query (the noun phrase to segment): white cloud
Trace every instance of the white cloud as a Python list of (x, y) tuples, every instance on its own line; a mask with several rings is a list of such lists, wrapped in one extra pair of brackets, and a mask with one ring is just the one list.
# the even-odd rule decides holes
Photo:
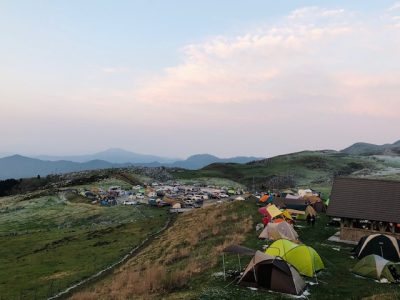
[(207, 106), (214, 104), (239, 104), (258, 105), (269, 104), (271, 112), (279, 113), (284, 108), (287, 112), (293, 106), (298, 114), (329, 112), (336, 113), (394, 117), (394, 111), (400, 111), (400, 62), (397, 57), (400, 52), (400, 32), (390, 26), (391, 18), (384, 18), (378, 21), (341, 9), (331, 10), (313, 7), (296, 10), (272, 26), (267, 25), (254, 31), (235, 36), (219, 36), (197, 44), (186, 45), (183, 49), (182, 63), (167, 69), (162, 73), (142, 82), (134, 94), (135, 99), (155, 104), (178, 104), (182, 107), (190, 105)]
[(393, 11), (400, 11), (400, 2), (397, 2), (395, 3), (391, 6), (388, 8), (388, 11), (392, 12)]

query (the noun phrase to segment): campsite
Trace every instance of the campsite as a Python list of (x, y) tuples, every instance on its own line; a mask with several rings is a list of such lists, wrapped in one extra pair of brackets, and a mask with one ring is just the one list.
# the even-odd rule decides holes
[[(363, 228), (340, 226), (340, 222), (334, 222), (336, 210), (336, 188), (342, 189), (331, 179), (315, 185), (301, 177), (299, 186), (256, 186), (257, 191), (252, 192), (252, 183), (247, 186), (230, 178), (204, 177), (206, 170), (199, 170), (198, 174), (188, 177), (195, 171), (181, 171), (178, 179), (176, 169), (161, 171), (169, 174), (163, 181), (155, 170), (146, 172), (146, 176), (134, 169), (116, 169), (116, 170), (70, 173), (38, 190), (2, 197), (0, 221), (2, 229), (2, 268), (0, 286), (3, 295), (10, 299), (42, 299), (53, 297), (80, 282), (85, 283), (62, 296), (73, 299), (127, 299), (131, 298), (168, 299), (275, 299), (290, 298), (293, 293), (308, 299), (346, 299), (357, 295), (357, 300), (379, 294), (379, 299), (392, 299), (399, 296), (399, 288), (392, 270), (398, 267), (392, 257), (370, 259), (370, 252), (358, 259), (353, 251), (357, 242), (345, 243), (340, 241), (340, 229), (367, 230), (371, 227)], [(281, 280), (270, 281), (266, 286), (259, 286), (250, 275), (240, 280), (255, 253), (259, 253), (265, 267), (259, 269), (261, 278), (267, 269), (272, 274), (283, 272), (282, 278), (287, 284), (282, 288)], [(251, 255), (224, 254), (224, 250), (233, 244), (251, 249)], [(116, 200), (116, 205), (103, 205), (100, 199), (103, 194)], [(172, 208), (178, 203), (192, 208), (177, 214)], [(88, 281), (86, 279), (111, 266), (106, 272)], [(304, 154), (288, 155), (290, 160)], [(374, 168), (386, 167), (378, 161)], [(265, 173), (271, 172), (267, 162)], [(340, 160), (334, 164), (342, 168)], [(196, 208), (195, 202), (204, 204)], [(164, 202), (171, 206), (158, 205)], [(398, 249), (389, 245), (389, 250)], [(14, 276), (8, 276), (8, 269)], [(133, 204), (123, 204), (131, 200)], [(332, 160), (328, 153), (327, 160)]]

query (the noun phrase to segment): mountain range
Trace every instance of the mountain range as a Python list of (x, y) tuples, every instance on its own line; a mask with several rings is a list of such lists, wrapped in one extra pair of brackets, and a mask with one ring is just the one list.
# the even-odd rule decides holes
[(0, 159), (0, 179), (32, 177), (39, 175), (44, 176), (51, 174), (58, 174), (79, 171), (133, 166), (156, 167), (164, 166), (167, 167), (175, 167), (189, 169), (199, 169), (213, 163), (245, 163), (260, 159), (257, 157), (244, 157), (244, 156), (228, 158), (221, 158), (208, 154), (200, 154), (191, 156), (185, 160), (174, 160), (170, 158), (139, 154), (120, 149), (111, 149), (104, 151), (89, 155), (71, 156), (47, 156), (29, 157), (18, 155), (8, 156)]
[[(133, 166), (156, 167), (164, 166), (167, 167), (175, 167), (193, 170), (202, 168), (213, 163), (233, 163), (244, 164), (253, 161), (264, 159), (259, 157), (253, 157), (241, 156), (229, 158), (221, 158), (208, 154), (199, 154), (191, 156), (183, 160), (151, 155), (140, 154), (116, 148), (112, 148), (101, 152), (85, 155), (63, 156), (51, 156), (45, 155), (30, 157), (18, 155), (14, 155), (0, 158), (0, 179), (15, 178), (33, 177), (38, 175), (45, 176), (49, 174), (58, 174), (78, 171)], [(368, 143), (356, 143), (340, 151), (342, 154), (363, 156), (374, 155), (387, 155), (400, 156), (400, 140), (392, 144), (377, 145)]]
[(351, 155), (400, 155), (400, 140), (392, 144), (387, 144), (379, 145), (367, 143), (356, 143), (340, 151), (343, 153)]

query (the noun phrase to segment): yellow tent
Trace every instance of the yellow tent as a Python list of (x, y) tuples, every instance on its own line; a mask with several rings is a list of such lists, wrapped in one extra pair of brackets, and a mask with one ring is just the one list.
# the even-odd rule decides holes
[(272, 256), (277, 256), (284, 257), (285, 254), (294, 248), (298, 246), (299, 245), (295, 243), (286, 239), (280, 239), (275, 241), (266, 249), (265, 253)]
[(266, 207), (266, 209), (267, 211), (271, 217), (272, 218), (274, 218), (282, 214), (282, 212), (273, 204)]
[(293, 219), (289, 211), (288, 210), (284, 210), (282, 213), (282, 214), (286, 219), (293, 220)]
[(324, 269), (324, 265), (318, 253), (312, 248), (308, 246), (304, 245), (299, 245), (292, 249), (285, 253), (285, 254), (282, 258), (296, 268), (300, 274), (310, 277), (313, 277), (318, 270)]

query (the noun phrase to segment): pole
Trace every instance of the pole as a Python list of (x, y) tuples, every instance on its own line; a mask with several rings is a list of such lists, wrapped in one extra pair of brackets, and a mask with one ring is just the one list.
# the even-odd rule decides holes
[(240, 255), (238, 254), (237, 253), (239, 265), (239, 270), (240, 272), (242, 268), (241, 267)]
[(225, 264), (224, 255), (224, 253), (222, 254), (223, 266), (224, 280), (226, 280)]

